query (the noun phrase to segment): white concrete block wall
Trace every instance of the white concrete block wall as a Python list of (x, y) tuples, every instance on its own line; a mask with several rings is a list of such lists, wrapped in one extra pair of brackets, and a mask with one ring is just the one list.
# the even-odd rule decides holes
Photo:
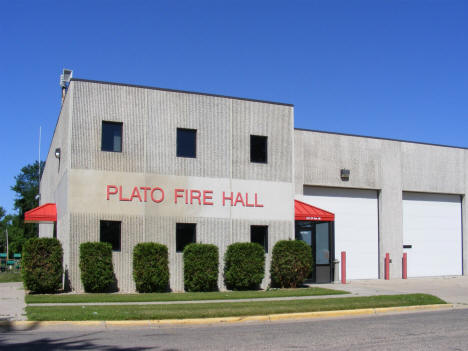
[(464, 181), (465, 185), (464, 190), (462, 197), (462, 214), (463, 246), (463, 275), (468, 275), (468, 149), (465, 149), (464, 156), (464, 162), (465, 166), (464, 171), (464, 176), (465, 180)]
[(133, 247), (140, 242), (157, 242), (168, 246), (170, 273), (170, 287), (172, 291), (183, 291), (184, 287), (183, 278), (183, 253), (176, 253), (176, 223), (196, 223), (197, 227), (196, 232), (197, 242), (217, 245), (220, 257), (218, 285), (221, 290), (225, 289), (223, 276), (224, 268), (224, 254), (229, 244), (236, 242), (250, 242), (250, 225), (269, 225), (268, 235), (269, 251), (266, 256), (265, 277), (261, 287), (267, 287), (269, 283), (269, 271), (272, 249), (275, 243), (280, 240), (293, 238), (293, 226), (291, 221), (268, 221), (216, 219), (204, 218), (180, 217), (123, 216), (94, 213), (92, 214), (71, 214), (71, 258), (69, 272), (71, 287), (78, 292), (83, 291), (79, 268), (79, 245), (84, 242), (91, 241), (99, 241), (100, 220), (117, 220), (122, 221), (121, 251), (113, 251), (113, 258), (114, 269), (120, 292), (131, 292), (136, 290), (133, 278)]
[[(467, 228), (467, 216), (466, 195), (468, 191), (468, 149), (424, 144), (313, 131), (295, 130), (295, 196), (302, 196), (305, 186), (323, 186), (343, 188), (372, 189), (379, 191), (379, 256), (380, 278), (384, 277), (384, 264), (385, 254), (389, 252), (391, 259), (390, 278), (401, 278), (402, 270), (401, 260), (403, 253), (402, 194), (406, 191), (429, 193), (454, 194), (463, 196), (462, 210), (463, 214), (463, 228)], [(467, 235), (463, 233), (464, 261), (464, 272), (467, 271)], [(340, 179), (340, 171), (343, 167), (351, 171), (349, 182)]]
[[(402, 195), (404, 191), (457, 194), (462, 196), (462, 214), (463, 228), (467, 228), (468, 150), (463, 149), (390, 140), (293, 129), (293, 107), (289, 105), (251, 101), (240, 99), (73, 79), (70, 85), (50, 148), (41, 185), (42, 202), (57, 202), (59, 218), (59, 237), (63, 245), (73, 287), (80, 291), (77, 260), (79, 242), (99, 239), (98, 226), (100, 211), (70, 211), (70, 204), (87, 201), (76, 197), (70, 175), (72, 170), (89, 170), (117, 172), (130, 175), (148, 175), (147, 180), (155, 175), (187, 177), (187, 186), (191, 184), (191, 177), (219, 179), (219, 184), (238, 179), (277, 182), (291, 185), (290, 197), (284, 195), (284, 201), (293, 201), (294, 195), (303, 195), (304, 186), (317, 186), (374, 190), (378, 192), (379, 248), (379, 277), (384, 277), (383, 262), (386, 251), (392, 256), (391, 278), (401, 278), (402, 234)], [(154, 217), (154, 209), (142, 216), (126, 214), (123, 224), (127, 233), (137, 233), (121, 244), (131, 250), (137, 241), (156, 240), (173, 246), (175, 221), (195, 220), (199, 225), (200, 239), (220, 245), (222, 251), (229, 242), (249, 240), (251, 220), (241, 219), (187, 216)], [(101, 125), (103, 120), (123, 122), (123, 152), (101, 152)], [(197, 159), (175, 157), (177, 127), (197, 129)], [(249, 160), (249, 138), (251, 134), (268, 135), (268, 164), (252, 164)], [(133, 291), (133, 279), (128, 280), (131, 255), (127, 252), (114, 254), (117, 274), (122, 281), (121, 291)], [(264, 223), (271, 226), (270, 249), (276, 239), (294, 237), (293, 209), (289, 221), (276, 221), (272, 218)], [(171, 285), (177, 291), (183, 287), (181, 254), (171, 253)], [(340, 179), (341, 168), (351, 169), (350, 181), (345, 182)], [(51, 226), (40, 225), (41, 235), (51, 235)], [(61, 147), (60, 168), (54, 153), (56, 147)], [(468, 252), (468, 243), (464, 234), (463, 241), (464, 252)], [(465, 254), (463, 260), (466, 273), (468, 260)], [(122, 218), (122, 214), (115, 214), (115, 218)]]
[[(46, 163), (41, 180), (40, 189), (40, 204), (53, 203), (57, 204), (57, 237), (61, 242), (64, 253), (64, 268), (70, 266), (70, 246), (68, 200), (68, 172), (70, 168), (71, 160), (70, 139), (73, 99), (73, 87), (70, 87), (68, 91), (60, 112), (52, 140), (47, 154)], [(52, 237), (54, 224), (39, 224), (39, 237)], [(56, 148), (60, 148), (60, 159), (55, 157), (55, 152)]]
[[(99, 240), (99, 220), (109, 219), (122, 220), (122, 250), (113, 254), (114, 266), (121, 291), (134, 291), (131, 256), (136, 243), (144, 241), (156, 241), (167, 245), (169, 249), (171, 290), (183, 291), (183, 268), (182, 253), (175, 253), (175, 223), (180, 222), (197, 222), (197, 241), (216, 244), (220, 250), (220, 263), (219, 286), (223, 289), (223, 258), (227, 245), (235, 241), (250, 241), (250, 224), (269, 224), (269, 243), (271, 247), (280, 238), (294, 238), (293, 211), (293, 165), (292, 161), (293, 115), (292, 106), (220, 97), (77, 80), (71, 83), (75, 92), (71, 141), (72, 149), (71, 170), (97, 170), (114, 172), (124, 184), (126, 180), (135, 179), (135, 184), (141, 182), (141, 175), (147, 175), (146, 179), (150, 184), (155, 180), (154, 175), (171, 176), (185, 176), (186, 187), (200, 185), (200, 177), (212, 178), (215, 188), (227, 182), (227, 189), (240, 187), (238, 180), (248, 180), (280, 182), (278, 186), (291, 204), (288, 208), (287, 221), (279, 220), (273, 214), (268, 221), (264, 212), (257, 221), (251, 214), (245, 219), (224, 218), (208, 217), (202, 208), (189, 212), (200, 216), (180, 216), (180, 211), (175, 211), (173, 215), (154, 216), (154, 208), (145, 208), (143, 216), (128, 216), (120, 209), (110, 214), (108, 210), (100, 210), (91, 198), (83, 198), (86, 192), (81, 178), (72, 177), (69, 183), (72, 204), (91, 202), (90, 206), (72, 206), (80, 208), (79, 212), (72, 210), (70, 214), (71, 229), (70, 276), (72, 286), (77, 292), (82, 290), (79, 274), (79, 246), (81, 242)], [(123, 144), (121, 153), (101, 152), (101, 125), (103, 120), (123, 122)], [(197, 129), (197, 155), (196, 159), (176, 157), (176, 128)], [(250, 134), (268, 136), (268, 164), (250, 163)], [(87, 184), (100, 183), (102, 177), (96, 173), (96, 179), (87, 180)], [(269, 282), (268, 276), (263, 283), (264, 288)], [(270, 270), (268, 258), (266, 270)]]

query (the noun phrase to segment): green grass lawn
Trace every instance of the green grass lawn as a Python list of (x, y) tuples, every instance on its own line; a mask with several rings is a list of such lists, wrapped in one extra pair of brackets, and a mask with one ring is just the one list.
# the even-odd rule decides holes
[(21, 273), (19, 272), (0, 272), (0, 283), (13, 282), (22, 282)]
[(202, 318), (236, 316), (264, 315), (269, 314), (323, 311), (403, 306), (435, 304), (445, 304), (443, 300), (431, 295), (421, 294), (408, 294), (406, 295), (396, 295), (361, 297), (277, 301), (261, 302), (263, 301), (247, 302), (213, 303), (154, 305), (90, 306), (30, 306), (26, 307), (28, 319), (33, 321), (60, 320), (76, 321), (81, 320), (140, 320)]
[(240, 299), (255, 298), (284, 297), (347, 294), (347, 292), (338, 290), (319, 288), (312, 288), (284, 289), (279, 289), (263, 291), (243, 291), (221, 292), (174, 293), (157, 293), (135, 294), (65, 294), (26, 295), (26, 303), (74, 303), (97, 302), (142, 302), (165, 301), (181, 301), (204, 300)]

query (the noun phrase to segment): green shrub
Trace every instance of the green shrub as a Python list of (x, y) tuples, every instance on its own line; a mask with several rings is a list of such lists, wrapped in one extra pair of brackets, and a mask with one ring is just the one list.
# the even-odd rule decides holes
[(225, 261), (224, 278), (227, 289), (240, 290), (257, 289), (264, 278), (265, 266), (265, 254), (264, 249), (259, 243), (246, 243), (235, 243), (228, 246), (226, 253), (224, 257)]
[(115, 283), (115, 276), (113, 271), (112, 256), (112, 248), (111, 244), (103, 242), (87, 242), (80, 245), (80, 262), (81, 280), (86, 292), (105, 292), (110, 291)]
[(312, 256), (311, 247), (303, 241), (297, 240), (283, 240), (276, 243), (273, 249), (271, 267), (270, 271), (271, 275), (272, 285), (289, 288), (294, 288), (303, 283), (303, 282), (308, 276), (311, 273), (313, 260)]
[(201, 291), (213, 291), (217, 290), (219, 256), (218, 249), (215, 245), (209, 244), (192, 243), (186, 246), (183, 252), (184, 266), (184, 280), (185, 290), (190, 292)]
[(61, 244), (57, 239), (51, 238), (31, 238), (24, 243), (22, 255), (22, 276), (26, 289), (38, 293), (50, 293), (57, 292), (62, 286), (63, 264), (63, 250)]
[(135, 282), (137, 291), (141, 293), (168, 291), (169, 279), (168, 256), (168, 250), (166, 246), (158, 243), (149, 242), (147, 243), (140, 243), (135, 246), (133, 252), (133, 275)]

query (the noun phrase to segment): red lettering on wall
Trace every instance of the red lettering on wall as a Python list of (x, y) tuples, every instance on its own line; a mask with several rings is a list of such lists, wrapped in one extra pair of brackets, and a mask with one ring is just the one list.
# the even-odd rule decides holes
[(238, 192), (233, 206), (237, 206), (237, 204), (239, 201), (242, 205), (243, 206), (245, 207), (244, 200), (243, 202), (242, 194), (239, 192)]
[(198, 190), (190, 190), (190, 204), (193, 204), (193, 199), (198, 200), (198, 204), (201, 205), (201, 192)]
[(203, 205), (213, 205), (213, 202), (208, 200), (212, 200), (212, 197), (213, 191), (209, 190), (204, 190), (203, 193)]
[(228, 200), (230, 201), (232, 207), (233, 196), (233, 194), (231, 191), (230, 196), (231, 197), (227, 197), (224, 191), (223, 193), (223, 206), (225, 206), (225, 201)]
[(246, 193), (245, 197), (245, 201), (246, 207), (254, 207), (255, 205), (253, 203), (249, 204), (248, 199), (248, 193)]
[(264, 205), (259, 203), (258, 200), (258, 195), (259, 194), (255, 193), (255, 207), (264, 207)]
[(180, 192), (184, 192), (184, 189), (175, 189), (174, 192), (174, 201), (176, 205), (177, 203), (177, 199), (180, 197), (184, 197), (184, 195), (183, 194), (179, 194)]
[[(107, 185), (107, 200), (111, 199), (110, 198), (110, 195), (114, 195), (118, 193), (118, 189), (117, 186), (111, 185)], [(112, 192), (111, 190), (112, 188)]]
[[(159, 203), (163, 201), (164, 199), (164, 193), (163, 189), (159, 187), (156, 187), (152, 189), (150, 195), (152, 201), (156, 203)], [(157, 191), (161, 192), (160, 193), (160, 198), (158, 199), (154, 197), (154, 193)]]
[(143, 201), (146, 202), (147, 202), (147, 191), (152, 189), (150, 188), (152, 187), (140, 187), (141, 190), (145, 192), (143, 194), (144, 196)]
[(130, 199), (122, 197), (122, 186), (119, 186), (119, 200), (122, 201), (130, 201)]
[(140, 202), (142, 201), (139, 191), (138, 187), (135, 186), (132, 192), (130, 199), (130, 201), (133, 201), (133, 198), (138, 198)]
[[(127, 198), (123, 196), (123, 185), (106, 185), (106, 199), (110, 200), (113, 195), (118, 195), (120, 201), (127, 201), (132, 202), (135, 198), (142, 202), (147, 202), (151, 200), (152, 202), (159, 203), (163, 202), (165, 198), (165, 193), (163, 189), (159, 187), (142, 187), (134, 186), (130, 196)], [(184, 203), (192, 205), (195, 204), (206, 206), (213, 206), (214, 204), (213, 198), (214, 194), (213, 190), (204, 190), (177, 188), (174, 191), (174, 203), (176, 204), (180, 203), (178, 199), (182, 198)], [(244, 207), (265, 207), (260, 201), (258, 193), (249, 193), (235, 192), (222, 192), (222, 206), (236, 206), (239, 204)], [(253, 203), (248, 201), (252, 201), (252, 194), (254, 199)]]

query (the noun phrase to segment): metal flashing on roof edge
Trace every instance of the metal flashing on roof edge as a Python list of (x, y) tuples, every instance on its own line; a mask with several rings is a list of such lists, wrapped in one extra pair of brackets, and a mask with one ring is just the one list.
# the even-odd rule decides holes
[(223, 98), (262, 103), (264, 103), (294, 107), (293, 104), (278, 102), (263, 100), (246, 98), (238, 97), (207, 93), (191, 91), (163, 88), (142, 85), (130, 84), (115, 82), (100, 81), (96, 80), (91, 80), (79, 78), (72, 78), (71, 81), (83, 82), (101, 84), (130, 87), (146, 89), (157, 90), (169, 92), (190, 94)]

